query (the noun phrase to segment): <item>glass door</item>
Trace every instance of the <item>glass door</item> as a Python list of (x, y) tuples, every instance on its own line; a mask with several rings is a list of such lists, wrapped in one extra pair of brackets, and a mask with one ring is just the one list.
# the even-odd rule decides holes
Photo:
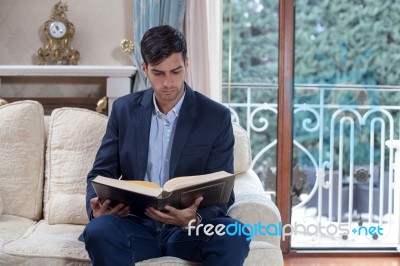
[(393, 140), (399, 140), (400, 116), (400, 55), (399, 51), (400, 39), (400, 5), (399, 1), (369, 0), (348, 1), (338, 0), (297, 0), (295, 12), (295, 89), (293, 103), (293, 148), (292, 207), (291, 220), (292, 230), (291, 247), (298, 250), (309, 249), (362, 249), (379, 250), (394, 249), (399, 244), (399, 187), (395, 164), (395, 152), (398, 146)]

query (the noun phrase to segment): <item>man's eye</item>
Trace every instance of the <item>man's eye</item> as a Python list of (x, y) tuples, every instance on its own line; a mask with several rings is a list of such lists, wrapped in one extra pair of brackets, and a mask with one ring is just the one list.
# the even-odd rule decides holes
[(161, 73), (156, 72), (152, 74), (156, 75), (154, 76), (161, 76)]
[(173, 71), (173, 74), (177, 75), (178, 73), (179, 75), (180, 71)]

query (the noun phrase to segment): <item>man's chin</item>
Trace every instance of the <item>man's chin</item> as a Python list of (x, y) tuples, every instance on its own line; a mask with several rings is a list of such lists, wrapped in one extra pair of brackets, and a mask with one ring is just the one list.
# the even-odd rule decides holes
[(176, 90), (173, 90), (169, 91), (162, 91), (161, 95), (163, 99), (168, 100), (173, 100), (177, 98), (179, 93), (178, 94)]

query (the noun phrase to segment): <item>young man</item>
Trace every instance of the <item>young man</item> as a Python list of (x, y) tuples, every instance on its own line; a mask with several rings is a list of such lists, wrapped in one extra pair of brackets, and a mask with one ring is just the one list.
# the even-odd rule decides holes
[(147, 208), (143, 217), (131, 215), (128, 207), (121, 204), (111, 208), (109, 199), (102, 203), (97, 198), (90, 181), (98, 175), (114, 178), (122, 177), (125, 179), (153, 181), (161, 186), (169, 179), (178, 176), (198, 175), (221, 171), (233, 172), (233, 153), (234, 139), (229, 110), (223, 106), (192, 90), (184, 81), (189, 62), (187, 57), (186, 42), (182, 34), (169, 26), (165, 25), (152, 28), (145, 33), (141, 42), (142, 68), (152, 87), (117, 99), (114, 103), (104, 138), (98, 152), (92, 169), (88, 175), (87, 192), (87, 210), (90, 220), (83, 234), (85, 244), (93, 265), (132, 265), (136, 262), (162, 256), (172, 256), (195, 262), (201, 262), (205, 265), (242, 265), (249, 251), (249, 243), (243, 235), (230, 236), (217, 234), (209, 235), (200, 230), (198, 235), (185, 229), (191, 220), (192, 227), (199, 224), (226, 225), (238, 222), (225, 214), (234, 200), (233, 192), (228, 204), (203, 208), (198, 208), (203, 198), (197, 198), (190, 207), (180, 210), (169, 206), (162, 212), (151, 207)]

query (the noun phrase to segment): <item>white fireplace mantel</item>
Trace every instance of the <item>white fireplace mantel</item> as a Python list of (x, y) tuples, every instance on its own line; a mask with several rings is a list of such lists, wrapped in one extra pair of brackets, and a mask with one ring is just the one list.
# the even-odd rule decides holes
[(131, 85), (131, 78), (135, 73), (137, 69), (133, 66), (93, 66), (59, 65), (0, 65), (0, 87), (2, 78), (19, 76), (24, 77), (103, 77), (107, 79), (107, 84), (106, 95), (108, 99), (109, 109), (109, 113), (111, 110), (112, 102), (119, 97), (130, 93)]
[(0, 77), (9, 76), (29, 76), (52, 77), (119, 77), (130, 77), (136, 72), (136, 68), (133, 66), (93, 66), (59, 65), (50, 65), (52, 66), (44, 65), (0, 65)]

